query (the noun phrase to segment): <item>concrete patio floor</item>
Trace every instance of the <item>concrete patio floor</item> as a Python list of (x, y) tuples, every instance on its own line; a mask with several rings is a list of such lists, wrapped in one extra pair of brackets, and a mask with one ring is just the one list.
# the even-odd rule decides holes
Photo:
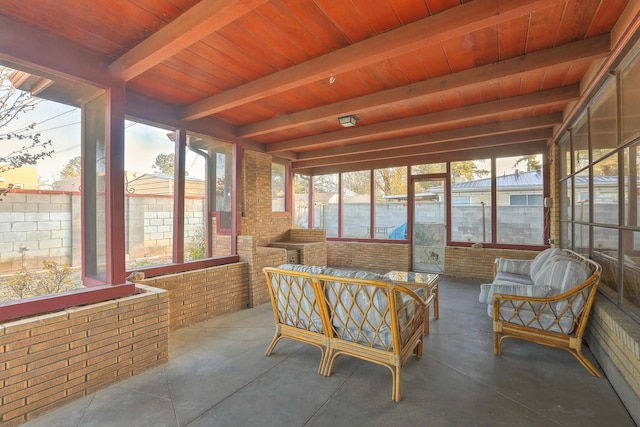
[(423, 359), (409, 358), (403, 370), (403, 390), (401, 403), (391, 401), (392, 384), (390, 371), (385, 367), (345, 356), (338, 358), (331, 377), (322, 377), (317, 372), (320, 356), (319, 349), (288, 340), (281, 341), (271, 357), (263, 354), (274, 334), (273, 313), (269, 304), (216, 318), (172, 333), (170, 339), (170, 361), (166, 364), (76, 401), (25, 424), (30, 427), (45, 426), (244, 426), (458, 426), (635, 426), (607, 379), (592, 377), (569, 353), (517, 340), (506, 340), (501, 357), (493, 354), (491, 320), (486, 313), (486, 305), (478, 303), (479, 282), (442, 277), (440, 288), (440, 320), (431, 320), (431, 333), (425, 337)]

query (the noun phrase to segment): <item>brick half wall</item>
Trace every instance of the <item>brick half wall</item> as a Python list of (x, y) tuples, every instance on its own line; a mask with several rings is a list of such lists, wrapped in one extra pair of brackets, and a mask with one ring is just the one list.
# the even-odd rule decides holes
[(169, 321), (169, 329), (173, 331), (222, 314), (236, 311), (247, 308), (249, 301), (248, 264), (241, 262), (181, 273), (150, 278), (143, 280), (144, 284), (168, 291), (168, 297), (170, 306)]
[(340, 267), (349, 267), (379, 270), (399, 270), (406, 271), (410, 269), (411, 261), (410, 252), (411, 254), (410, 246), (406, 244), (398, 244), (376, 243), (352, 242), (327, 241), (327, 264), (331, 266)]
[(18, 320), (0, 325), (0, 426), (18, 425), (36, 416), (168, 361), (168, 321), (169, 305), (168, 292), (139, 284), (137, 294), (116, 300), (67, 309), (62, 311)]

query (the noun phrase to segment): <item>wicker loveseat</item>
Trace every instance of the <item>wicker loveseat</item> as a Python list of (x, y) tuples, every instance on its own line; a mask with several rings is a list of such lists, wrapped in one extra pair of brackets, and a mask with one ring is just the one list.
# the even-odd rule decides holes
[(424, 325), (426, 307), (421, 298), (412, 291), (387, 279), (382, 275), (369, 272), (347, 271), (323, 267), (313, 267), (297, 265), (283, 265), (277, 268), (264, 267), (274, 312), (276, 327), (275, 335), (266, 352), (268, 357), (282, 338), (289, 338), (318, 347), (322, 354), (318, 371), (325, 376), (331, 375), (333, 364), (338, 356), (345, 354), (386, 366), (392, 372), (393, 382), (392, 399), (398, 402), (401, 398), (401, 382), (402, 366), (411, 354), (422, 357)]
[(501, 354), (501, 343), (506, 338), (518, 338), (565, 350), (571, 353), (593, 375), (602, 376), (601, 372), (581, 353), (582, 338), (594, 299), (601, 273), (600, 265), (569, 250), (547, 249), (539, 254), (534, 260), (525, 261), (521, 260), (496, 259), (497, 274), (492, 284), (481, 284), (480, 302), (487, 303), (489, 316), (493, 318), (494, 346), (494, 354)]

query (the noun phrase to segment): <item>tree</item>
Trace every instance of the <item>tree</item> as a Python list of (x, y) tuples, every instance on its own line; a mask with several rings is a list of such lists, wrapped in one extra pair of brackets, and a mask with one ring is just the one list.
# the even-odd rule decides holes
[(375, 185), (378, 195), (383, 197), (385, 196), (406, 194), (407, 190), (407, 171), (405, 167), (394, 167), (396, 168), (375, 169)]
[[(11, 122), (18, 119), (28, 112), (33, 111), (42, 100), (34, 97), (30, 93), (17, 90), (9, 80), (14, 70), (0, 66), (0, 143), (3, 147), (0, 157), (0, 173), (19, 168), (25, 165), (34, 165), (40, 160), (46, 157), (51, 157), (53, 150), (48, 149), (52, 146), (51, 140), (44, 141), (40, 139), (40, 134), (33, 131), (38, 123), (32, 123), (16, 130), (8, 130)], [(10, 190), (10, 183), (6, 188), (0, 188), (0, 196)]]
[(365, 194), (369, 193), (370, 183), (370, 170), (365, 170), (363, 171), (348, 172), (342, 174), (342, 185), (345, 191), (351, 194)]
[[(452, 174), (453, 178), (465, 178), (466, 181), (471, 181), (477, 178), (481, 178), (489, 174), (491, 171), (484, 169), (480, 169), (476, 162), (478, 161), (467, 160), (469, 161), (451, 162)], [(483, 160), (479, 161), (483, 163)]]
[(538, 155), (533, 154), (521, 157), (514, 163), (513, 168), (517, 168), (520, 163), (525, 163), (528, 171), (535, 171), (541, 168), (540, 160)]
[(82, 157), (78, 156), (71, 159), (60, 173), (62, 179), (77, 177), (81, 176), (81, 158)]
[(152, 164), (152, 168), (156, 170), (160, 173), (165, 175), (169, 175), (174, 176), (174, 170), (175, 156), (173, 153), (169, 154), (165, 154), (161, 153), (156, 157), (154, 166)]

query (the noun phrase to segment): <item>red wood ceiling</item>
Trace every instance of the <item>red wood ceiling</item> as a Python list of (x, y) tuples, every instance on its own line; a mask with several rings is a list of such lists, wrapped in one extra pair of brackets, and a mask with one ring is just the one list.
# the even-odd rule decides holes
[[(447, 141), (467, 140), (462, 146), (485, 147), (550, 140), (552, 127), (562, 122), (565, 106), (580, 96), (579, 86), (591, 64), (610, 54), (610, 34), (629, 0), (342, 0), (119, 0), (63, 0), (59, 1), (1, 0), (0, 14), (86, 47), (109, 58), (111, 70), (127, 81), (127, 88), (175, 106), (185, 121), (211, 116), (237, 126), (237, 135), (264, 144), (265, 151), (291, 160), (294, 167), (314, 169), (331, 165), (413, 156), (445, 149)], [(356, 128), (342, 129), (336, 117), (354, 113), (359, 119)]]

